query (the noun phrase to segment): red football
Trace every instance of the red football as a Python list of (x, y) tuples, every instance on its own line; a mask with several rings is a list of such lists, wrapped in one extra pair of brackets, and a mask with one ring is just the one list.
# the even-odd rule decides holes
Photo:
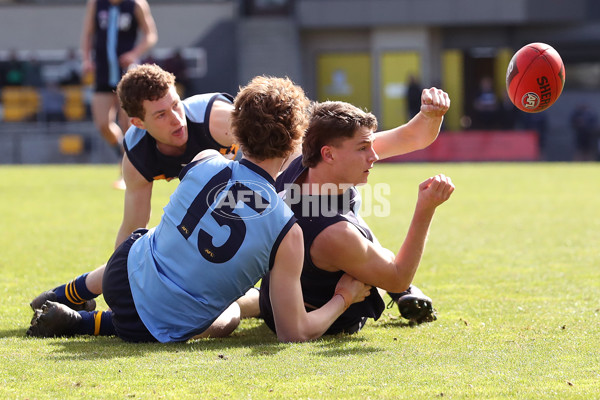
[(531, 43), (526, 45), (514, 54), (507, 68), (506, 83), (509, 98), (516, 107), (525, 112), (532, 113), (543, 111), (552, 105), (559, 97), (563, 89), (565, 78), (565, 72), (562, 60), (557, 51), (549, 45), (542, 43)]

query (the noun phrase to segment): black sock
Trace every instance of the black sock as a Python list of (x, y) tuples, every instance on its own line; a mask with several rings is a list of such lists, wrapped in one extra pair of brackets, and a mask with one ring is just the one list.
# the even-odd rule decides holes
[(396, 301), (403, 295), (407, 293), (405, 292), (399, 293), (387, 292), (387, 293), (392, 299), (392, 300)]

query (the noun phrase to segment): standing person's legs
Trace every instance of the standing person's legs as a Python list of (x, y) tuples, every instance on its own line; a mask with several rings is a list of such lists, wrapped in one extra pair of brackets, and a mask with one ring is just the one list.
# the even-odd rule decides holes
[[(117, 122), (119, 126), (122, 133), (122, 137), (124, 137), (124, 135), (127, 131), (131, 125), (130, 120), (128, 116), (125, 111), (121, 108), (117, 98), (115, 97), (116, 104), (114, 105), (116, 106), (118, 111), (117, 114)], [(122, 142), (121, 140), (121, 144), (122, 146)]]
[(117, 115), (119, 108), (117, 103), (116, 94), (111, 92), (95, 92), (92, 99), (92, 113), (94, 124), (108, 144), (114, 147), (117, 146), (121, 146), (123, 138), (123, 132), (117, 122)]
[[(118, 157), (122, 158), (123, 150), (122, 146), (124, 134), (123, 127), (127, 127), (129, 122), (127, 117), (118, 104), (118, 98), (114, 92), (104, 91), (98, 91), (93, 94), (91, 109), (94, 123), (104, 139), (114, 150)], [(126, 189), (122, 177), (114, 183), (114, 187), (120, 189)], [(117, 123), (117, 116), (119, 116), (119, 123)]]

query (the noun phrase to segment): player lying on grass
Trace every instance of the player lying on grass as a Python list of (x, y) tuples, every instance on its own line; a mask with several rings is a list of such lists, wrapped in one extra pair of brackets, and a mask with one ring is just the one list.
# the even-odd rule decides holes
[[(449, 177), (441, 175), (429, 178), (419, 185), (417, 204), (405, 239), (397, 254), (382, 247), (359, 215), (360, 199), (355, 186), (367, 183), (369, 171), (378, 159), (404, 153), (412, 147), (394, 137), (394, 133), (389, 131), (376, 134), (377, 122), (375, 117), (347, 103), (339, 102), (327, 102), (314, 105), (309, 126), (304, 138), (302, 156), (293, 161), (284, 173), (278, 177), (276, 188), (291, 207), (303, 232), (305, 249), (303, 270), (301, 275), (302, 293), (307, 311), (322, 307), (335, 291), (341, 277), (348, 274), (373, 287), (369, 296), (363, 301), (354, 304), (335, 321), (326, 333), (331, 334), (342, 332), (353, 333), (361, 329), (368, 318), (378, 319), (385, 307), (377, 288), (385, 289), (398, 304), (402, 316), (417, 323), (435, 320), (435, 313), (431, 305), (415, 287), (410, 286), (420, 263), (429, 229), (436, 208), (450, 197), (455, 188)], [(439, 128), (450, 103), (447, 94), (440, 90), (431, 89), (424, 92), (422, 111), (418, 116)], [(278, 331), (277, 317), (274, 313), (273, 288), (276, 272), (272, 271), (262, 279), (260, 294), (261, 315), (272, 330)], [(396, 293), (406, 291), (401, 297)]]
[(34, 316), (27, 335), (42, 337), (83, 334), (116, 335), (129, 342), (176, 342), (198, 337), (221, 337), (230, 334), (239, 323), (240, 309), (235, 301), (271, 269), (271, 298), (280, 341), (305, 341), (321, 336), (331, 324), (352, 303), (363, 300), (371, 288), (345, 274), (337, 284), (337, 291), (319, 310), (305, 312), (300, 285), (303, 255), (302, 233), (291, 211), (279, 197), (274, 189), (275, 179), (283, 164), (298, 145), (306, 128), (309, 102), (302, 90), (288, 79), (257, 77), (236, 96), (232, 117), (232, 130), (244, 154), (241, 162), (228, 160), (215, 151), (203, 151), (181, 172), (181, 182), (171, 197), (158, 226), (150, 230), (142, 229), (135, 231), (113, 254), (106, 266), (103, 282), (104, 296), (111, 311), (98, 312), (76, 311), (62, 304), (47, 300)]
[[(237, 150), (230, 128), (230, 117), (233, 109), (231, 96), (223, 93), (211, 93), (192, 96), (181, 101), (175, 87), (175, 76), (154, 64), (144, 64), (129, 70), (122, 78), (117, 87), (117, 93), (122, 107), (130, 118), (132, 124), (124, 138), (123, 176), (126, 184), (123, 219), (117, 237), (115, 247), (124, 241), (135, 229), (146, 227), (150, 218), (153, 181), (161, 179), (169, 180), (177, 178), (182, 169), (202, 150), (213, 149), (232, 158)], [(52, 291), (45, 292), (32, 301), (31, 307), (38, 310), (46, 300), (71, 303), (71, 307), (77, 310), (93, 311), (96, 305), (93, 299), (102, 293), (102, 280), (105, 264), (93, 271), (82, 275)], [(251, 303), (240, 300), (243, 316), (257, 316), (258, 306), (247, 307)], [(247, 297), (257, 299), (258, 294), (252, 289)]]

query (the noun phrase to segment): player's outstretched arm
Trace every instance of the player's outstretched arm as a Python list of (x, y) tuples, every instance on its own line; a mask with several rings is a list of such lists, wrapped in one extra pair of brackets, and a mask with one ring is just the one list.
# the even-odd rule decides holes
[[(419, 185), (419, 192), (416, 207), (406, 237), (400, 249), (395, 258), (394, 262), (399, 270), (406, 271), (410, 278), (409, 284), (411, 283), (421, 260), (432, 220), (437, 207), (449, 199), (455, 188), (450, 178), (442, 174), (429, 178)], [(408, 288), (407, 284), (404, 289)]]
[(119, 246), (135, 229), (146, 227), (149, 221), (151, 213), (151, 200), (153, 183), (146, 180), (132, 164), (125, 153), (122, 160), (123, 176), (126, 186), (124, 198), (124, 208), (122, 224), (119, 229), (115, 243), (115, 248)]
[(300, 281), (303, 259), (303, 241), (301, 228), (295, 223), (280, 244), (270, 276), (270, 295), (278, 339), (283, 342), (302, 342), (320, 337), (347, 308), (350, 304), (363, 300), (369, 294), (370, 286), (364, 284), (346, 274), (340, 280), (336, 289), (336, 293), (329, 302), (320, 308), (307, 313), (304, 306)]
[(384, 159), (390, 157), (404, 154), (424, 148), (431, 144), (438, 136), (444, 116), (450, 106), (450, 100), (448, 94), (442, 90), (434, 87), (422, 90), (421, 103), (421, 111), (405, 124), (390, 130), (375, 133), (375, 140), (373, 146), (380, 159)]
[(339, 222), (325, 229), (314, 242), (311, 248), (311, 256), (314, 263), (322, 269), (329, 271), (344, 271), (364, 283), (393, 292), (401, 292), (407, 289), (412, 281), (419, 265), (424, 249), (430, 225), (437, 207), (448, 199), (454, 190), (454, 186), (449, 178), (443, 175), (439, 175), (428, 179), (419, 185), (419, 194), (414, 214), (404, 242), (396, 255), (391, 251), (366, 239), (355, 226), (347, 222)]

